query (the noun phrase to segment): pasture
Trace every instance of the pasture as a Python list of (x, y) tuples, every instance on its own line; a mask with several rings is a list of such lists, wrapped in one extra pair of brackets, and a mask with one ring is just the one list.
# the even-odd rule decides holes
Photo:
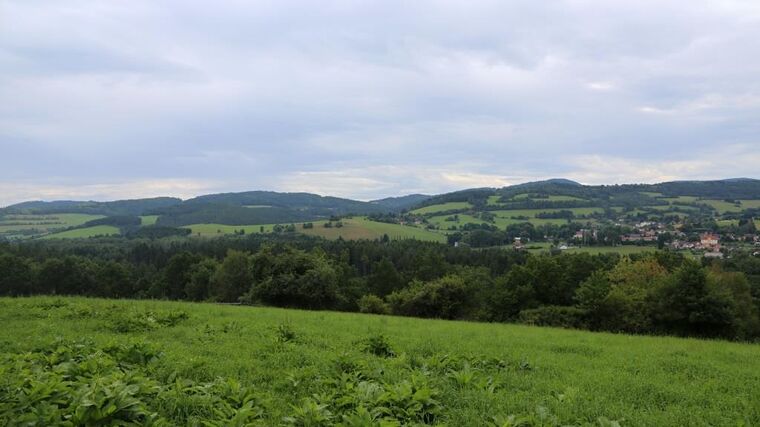
[(18, 214), (6, 215), (0, 218), (0, 235), (13, 236), (37, 236), (74, 226), (78, 226), (92, 220), (103, 218), (103, 215), (93, 215), (81, 214), (63, 213), (61, 214), (47, 214), (43, 215), (31, 214)]
[(467, 202), (447, 202), (428, 206), (417, 209), (411, 211), (412, 214), (423, 215), (449, 211), (460, 210), (464, 210), (472, 208), (471, 204)]
[(141, 220), (141, 225), (144, 226), (148, 226), (155, 225), (159, 217), (158, 215), (142, 215), (144, 216), (140, 216)]
[(713, 208), (720, 214), (741, 212), (747, 209), (760, 209), (760, 200), (740, 200), (738, 204), (729, 202), (722, 200), (701, 200), (700, 203), (706, 204)]
[(60, 239), (85, 238), (119, 235), (121, 231), (117, 227), (106, 225), (95, 226), (68, 230), (43, 236), (42, 239)]
[(338, 425), (350, 426), (435, 425), (462, 426), (566, 425), (623, 426), (704, 425), (727, 426), (760, 424), (760, 345), (662, 337), (632, 336), (505, 324), (488, 324), (329, 312), (315, 312), (256, 307), (170, 302), (37, 297), (0, 300), (0, 424), (33, 420), (49, 425), (68, 416), (85, 424), (162, 422), (171, 425)]
[[(372, 240), (381, 238), (387, 234), (391, 240), (413, 239), (429, 241), (446, 242), (446, 236), (440, 233), (417, 227), (395, 224), (391, 224), (372, 221), (361, 217), (341, 219), (342, 227), (334, 227), (327, 228), (323, 225), (328, 221), (312, 221), (313, 228), (307, 229), (303, 227), (303, 223), (295, 223), (296, 232), (312, 236), (317, 236), (332, 239), (342, 238), (348, 240), (368, 239)], [(201, 237), (211, 237), (234, 233), (243, 230), (245, 234), (260, 233), (263, 227), (263, 232), (272, 233), (275, 224), (249, 225), (194, 224), (183, 228), (190, 228), (192, 236)]]

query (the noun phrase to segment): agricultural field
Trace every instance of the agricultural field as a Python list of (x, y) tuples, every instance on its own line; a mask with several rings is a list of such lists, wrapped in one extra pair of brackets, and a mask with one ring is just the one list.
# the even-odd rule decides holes
[(486, 204), (490, 206), (498, 206), (502, 204), (500, 201), (501, 197), (502, 196), (495, 195), (497, 196), (489, 196), (486, 201)]
[(511, 200), (516, 201), (534, 200), (541, 201), (584, 201), (587, 200), (579, 197), (563, 195), (549, 195), (545, 197), (531, 197), (529, 193), (524, 193), (522, 194), (518, 194), (512, 197)]
[(573, 212), (574, 215), (588, 215), (594, 213), (601, 213), (605, 211), (601, 208), (595, 207), (585, 207), (583, 208), (565, 208), (561, 209), (557, 208), (549, 209), (528, 209), (506, 210), (500, 210), (490, 211), (495, 214), (495, 215), (508, 218), (514, 216), (525, 216), (533, 219), (538, 213), (552, 213), (564, 210)]
[(7, 215), (0, 218), (0, 236), (11, 237), (34, 237), (47, 234), (54, 231), (81, 225), (92, 220), (103, 218), (103, 215), (71, 214), (67, 214), (48, 214), (44, 215), (20, 214)]
[(95, 226), (68, 230), (43, 236), (42, 239), (60, 239), (83, 238), (87, 238), (103, 236), (111, 236), (120, 234), (119, 228), (107, 225)]
[[(368, 239), (372, 240), (382, 238), (386, 233), (392, 240), (411, 239), (442, 242), (446, 242), (446, 235), (416, 227), (376, 222), (361, 217), (341, 219), (343, 226), (327, 228), (323, 225), (328, 221), (312, 221), (313, 229), (303, 229), (303, 223), (296, 223), (296, 232), (308, 235), (323, 237), (329, 239), (336, 239), (340, 237), (347, 240)], [(275, 224), (255, 225), (240, 225), (236, 226), (216, 224), (196, 224), (185, 227), (191, 229), (191, 236), (204, 237), (211, 237), (234, 233), (244, 229), (245, 234), (260, 233), (263, 226), (265, 234), (272, 232)]]
[[(191, 230), (191, 235), (198, 237), (211, 237), (229, 234), (233, 234), (242, 230), (247, 234), (260, 233), (263, 226), (265, 232), (271, 232), (275, 224), (249, 225), (235, 225), (213, 224), (194, 224), (182, 227)], [(302, 227), (299, 223), (297, 227)]]
[(692, 196), (679, 196), (675, 197), (658, 197), (659, 200), (665, 201), (671, 204), (676, 203), (696, 203), (699, 199), (698, 197)]
[(423, 215), (435, 213), (439, 212), (443, 212), (457, 210), (463, 210), (472, 208), (471, 204), (467, 202), (447, 202), (428, 206), (413, 210), (411, 213), (419, 215)]
[[(719, 226), (722, 227), (736, 226), (739, 224), (739, 220), (733, 219), (729, 219), (727, 220), (718, 220), (716, 221)], [(760, 229), (760, 218), (755, 218), (754, 221), (756, 228)]]
[[(501, 229), (505, 229), (508, 225), (529, 222), (536, 226), (547, 224), (559, 225), (568, 223), (567, 219), (557, 218), (535, 218), (536, 214), (544, 212), (557, 212), (563, 209), (522, 209), (518, 210), (495, 210), (489, 212), (495, 215), (494, 221), (490, 222), (485, 221), (475, 216), (467, 214), (457, 214), (458, 221), (447, 221), (453, 214), (435, 216), (428, 218), (428, 222), (435, 225), (444, 231), (453, 225), (459, 226), (469, 223), (479, 224), (486, 223), (493, 225)], [(597, 212), (603, 212), (602, 208), (568, 208), (563, 210), (571, 211), (576, 215), (587, 215)], [(594, 221), (583, 219), (573, 219), (578, 222)], [(527, 219), (516, 219), (516, 217), (527, 217)]]
[(747, 209), (756, 209), (760, 208), (760, 200), (741, 200), (739, 205), (721, 200), (701, 200), (700, 203), (706, 204), (710, 206), (716, 210), (719, 214), (728, 213), (735, 213), (740, 212)]
[(704, 340), (620, 335), (526, 326), (431, 320), (385, 316), (192, 303), (39, 297), (0, 300), (0, 419), (0, 425), (23, 421), (53, 426), (67, 419), (74, 424), (258, 425), (343, 426), (399, 425), (498, 426), (535, 425), (644, 426), (685, 425), (747, 426), (760, 424), (760, 349), (758, 345)]
[(329, 239), (336, 239), (340, 237), (347, 240), (370, 239), (378, 239), (387, 234), (391, 240), (413, 239), (426, 241), (445, 242), (447, 237), (440, 233), (416, 227), (372, 221), (364, 218), (350, 218), (341, 220), (343, 226), (339, 228), (335, 227), (330, 228), (326, 228), (321, 224), (314, 223), (314, 228), (310, 229), (303, 229), (297, 226), (297, 231), (304, 234), (323, 237)]
[(141, 225), (144, 226), (148, 226), (155, 225), (159, 217), (158, 215), (143, 215), (145, 216), (140, 216), (141, 220)]

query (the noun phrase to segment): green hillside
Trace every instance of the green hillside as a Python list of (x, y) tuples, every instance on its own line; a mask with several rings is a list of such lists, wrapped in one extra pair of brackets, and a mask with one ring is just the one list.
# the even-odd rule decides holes
[[(414, 239), (426, 241), (446, 242), (446, 235), (416, 227), (371, 221), (365, 218), (355, 217), (340, 219), (341, 227), (333, 226), (326, 228), (325, 224), (329, 222), (325, 220), (311, 222), (314, 228), (304, 228), (304, 223), (294, 223), (296, 233), (333, 239), (342, 238), (347, 240), (368, 239), (373, 240), (382, 238), (386, 235), (393, 240)], [(263, 233), (273, 233), (275, 224), (247, 225), (199, 224), (182, 227), (190, 229), (192, 236), (201, 237), (212, 237), (243, 232), (247, 234), (261, 233), (263, 228)]]
[(112, 236), (120, 234), (119, 228), (107, 225), (100, 225), (96, 226), (79, 228), (74, 229), (51, 234), (42, 237), (42, 239), (57, 239), (80, 238), (86, 238), (104, 236)]
[(416, 319), (384, 316), (169, 302), (36, 297), (0, 300), (0, 373), (0, 424), (34, 419), (50, 426), (72, 416), (93, 424), (108, 417), (112, 422), (163, 423), (170, 425), (351, 425), (436, 425), (463, 426), (564, 425), (625, 426), (710, 425), (723, 426), (760, 424), (760, 348), (756, 345), (689, 339), (642, 337), (522, 326)]

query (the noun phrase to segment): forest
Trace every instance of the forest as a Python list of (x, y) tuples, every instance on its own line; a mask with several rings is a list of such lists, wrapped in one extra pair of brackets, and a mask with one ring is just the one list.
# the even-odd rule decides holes
[(697, 261), (678, 253), (663, 251), (622, 256), (618, 254), (556, 253), (533, 254), (517, 250), (456, 248), (447, 245), (413, 240), (391, 241), (331, 241), (287, 234), (238, 236), (215, 239), (106, 239), (12, 243), (0, 244), (0, 296), (55, 295), (224, 302), (317, 310), (328, 310), (491, 322), (509, 322), (604, 331), (751, 340), (760, 338), (760, 258), (736, 252), (730, 259)]

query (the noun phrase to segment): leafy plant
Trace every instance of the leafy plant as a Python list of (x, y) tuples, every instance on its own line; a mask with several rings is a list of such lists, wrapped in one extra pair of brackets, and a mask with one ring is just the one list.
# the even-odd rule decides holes
[(392, 348), (387, 338), (382, 334), (374, 334), (361, 341), (363, 351), (380, 357), (395, 357), (396, 354)]
[(295, 341), (297, 338), (297, 334), (289, 323), (280, 323), (275, 329), (275, 338), (276, 342), (281, 343), (285, 343)]

